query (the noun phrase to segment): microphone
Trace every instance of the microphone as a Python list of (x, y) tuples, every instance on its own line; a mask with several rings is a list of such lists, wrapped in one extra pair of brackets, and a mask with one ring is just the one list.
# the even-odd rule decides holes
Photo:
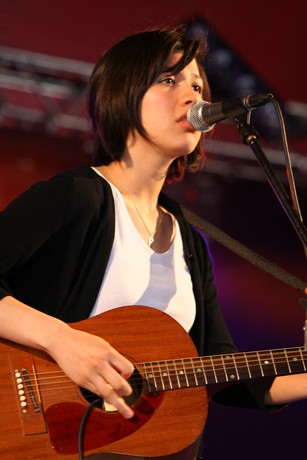
[(224, 101), (211, 103), (202, 100), (192, 105), (188, 111), (187, 115), (187, 119), (192, 128), (198, 131), (206, 132), (211, 130), (217, 122), (221, 121), (227, 118), (233, 119), (253, 110), (257, 107), (264, 105), (269, 102), (274, 96), (270, 93), (261, 93), (256, 95), (246, 96), (242, 98), (232, 98)]

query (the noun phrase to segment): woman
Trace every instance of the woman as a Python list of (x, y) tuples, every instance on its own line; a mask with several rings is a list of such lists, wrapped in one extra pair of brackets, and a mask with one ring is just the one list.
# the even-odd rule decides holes
[[(191, 128), (186, 118), (189, 107), (199, 100), (210, 98), (207, 80), (201, 65), (202, 51), (199, 43), (186, 39), (179, 28), (175, 30), (153, 30), (131, 36), (116, 44), (99, 59), (89, 83), (88, 103), (96, 144), (96, 165), (65, 172), (44, 183), (37, 184), (13, 202), (1, 213), (0, 264), (1, 279), (0, 336), (15, 342), (46, 351), (75, 383), (93, 392), (115, 407), (126, 418), (133, 417), (133, 410), (123, 399), (132, 392), (127, 380), (133, 371), (133, 365), (101, 338), (71, 328), (67, 323), (84, 319), (120, 305), (141, 304), (164, 310), (176, 319), (189, 332), (201, 354), (227, 353), (236, 351), (217, 305), (209, 254), (203, 238), (184, 218), (178, 205), (161, 192), (164, 182), (182, 179), (185, 170), (197, 170), (202, 166), (201, 134)], [(273, 381), (264, 380), (258, 385), (233, 385), (222, 391), (218, 400), (226, 404), (260, 407), (284, 404), (307, 396), (307, 379), (305, 375), (277, 378)]]

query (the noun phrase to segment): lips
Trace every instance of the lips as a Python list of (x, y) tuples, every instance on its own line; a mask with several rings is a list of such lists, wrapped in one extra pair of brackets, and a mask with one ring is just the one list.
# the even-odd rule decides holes
[(183, 120), (186, 120), (187, 118), (187, 114), (186, 113), (182, 115), (175, 121), (179, 122)]
[(196, 131), (192, 128), (187, 119), (187, 115), (185, 114), (181, 116), (175, 121), (187, 130), (193, 132)]

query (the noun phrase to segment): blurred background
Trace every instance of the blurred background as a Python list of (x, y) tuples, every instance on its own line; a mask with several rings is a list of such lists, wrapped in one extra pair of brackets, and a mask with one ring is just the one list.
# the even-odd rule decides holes
[[(0, 210), (35, 181), (47, 179), (61, 170), (91, 164), (92, 143), (85, 108), (85, 91), (88, 78), (99, 55), (115, 42), (129, 34), (153, 27), (186, 23), (191, 36), (208, 39), (208, 51), (205, 63), (214, 101), (264, 92), (272, 92), (281, 106), (285, 122), (294, 176), (303, 219), (307, 212), (307, 142), (306, 27), (307, 3), (303, 0), (294, 0), (282, 5), (262, 0), (253, 3), (242, 0), (227, 2), (220, 0), (161, 1), (145, 2), (140, 0), (105, 3), (98, 0), (55, 0), (48, 2), (33, 0), (0, 0)], [(241, 140), (234, 121), (220, 122), (205, 143), (208, 161), (205, 170), (201, 174), (187, 176), (186, 181), (167, 188), (167, 192), (189, 209), (296, 277), (307, 281), (306, 261), (301, 242), (268, 182), (254, 154)], [(237, 346), (242, 350), (253, 350), (297, 346), (303, 346), (305, 313), (299, 302), (303, 293), (256, 267), (209, 237), (220, 303)], [(225, 408), (210, 404), (205, 434), (204, 456), (205, 460), (272, 459), (284, 460), (304, 458), (307, 402), (298, 402), (273, 415), (256, 411)], [(259, 133), (259, 140), (269, 161), (288, 193), (288, 187), (281, 131), (274, 106), (270, 103), (252, 112), (252, 120)]]

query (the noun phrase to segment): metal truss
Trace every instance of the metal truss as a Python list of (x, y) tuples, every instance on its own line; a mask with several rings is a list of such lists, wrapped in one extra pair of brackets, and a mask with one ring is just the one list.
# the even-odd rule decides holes
[[(10, 127), (29, 131), (38, 128), (55, 136), (89, 138), (90, 128), (85, 106), (87, 83), (91, 74), (94, 64), (85, 62), (35, 53), (23, 50), (4, 47), (0, 47), (0, 128)], [(251, 155), (247, 146), (222, 139), (220, 141), (208, 138), (205, 142), (205, 150), (210, 160), (208, 172), (229, 177), (242, 177), (251, 180), (262, 180), (263, 177), (257, 162)], [(293, 168), (297, 172), (298, 178), (302, 177), (302, 183), (306, 183), (307, 167), (307, 156), (294, 153), (292, 157)], [(281, 151), (269, 149), (268, 154), (270, 160), (278, 169), (282, 169), (283, 163), (283, 156)], [(303, 112), (299, 115), (305, 120), (305, 108), (300, 107)]]

